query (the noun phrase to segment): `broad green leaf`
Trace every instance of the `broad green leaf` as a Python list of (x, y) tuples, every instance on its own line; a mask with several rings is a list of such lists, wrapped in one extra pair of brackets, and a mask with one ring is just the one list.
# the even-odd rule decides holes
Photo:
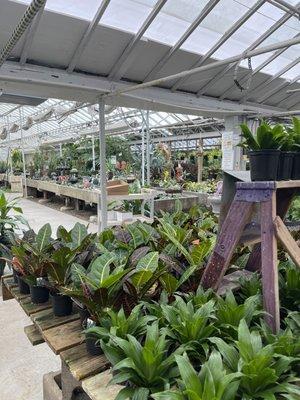
[(52, 232), (51, 227), (49, 223), (47, 223), (39, 230), (36, 236), (36, 240), (37, 246), (39, 251), (41, 251), (47, 247), (50, 243), (51, 237)]
[(136, 267), (136, 271), (143, 270), (154, 272), (157, 269), (158, 265), (159, 253), (157, 252), (151, 252), (147, 254), (147, 255), (140, 259)]

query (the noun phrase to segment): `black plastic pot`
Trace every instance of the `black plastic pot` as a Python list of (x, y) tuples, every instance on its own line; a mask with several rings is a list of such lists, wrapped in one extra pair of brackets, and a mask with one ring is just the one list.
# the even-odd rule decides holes
[(48, 288), (42, 286), (32, 285), (30, 287), (31, 300), (33, 304), (39, 304), (47, 302), (49, 299), (49, 292)]
[(86, 336), (86, 346), (87, 352), (91, 355), (95, 356), (103, 354), (103, 352), (100, 346), (100, 343), (96, 343), (99, 338), (92, 337), (90, 336)]
[(55, 316), (66, 316), (71, 314), (73, 309), (73, 303), (70, 297), (68, 296), (63, 295), (59, 294), (55, 294), (53, 295), (52, 296), (52, 302), (53, 312)]
[(279, 162), (277, 174), (277, 180), (290, 180), (291, 178), (293, 165), (294, 153), (292, 152), (285, 151), (281, 151), (280, 157), (279, 158)]
[(13, 268), (12, 269), (13, 275), (14, 283), (18, 283), (18, 275), (19, 275), (17, 271)]
[(291, 178), (294, 180), (299, 180), (300, 178), (300, 152), (294, 152), (294, 155), (293, 164)]
[(19, 276), (17, 277), (18, 281), (19, 290), (21, 294), (30, 294), (30, 289), (29, 285), (25, 282), (21, 276)]
[(280, 154), (280, 150), (262, 150), (258, 151), (249, 151), (250, 166), (251, 180), (254, 181), (275, 181), (277, 178), (277, 174)]

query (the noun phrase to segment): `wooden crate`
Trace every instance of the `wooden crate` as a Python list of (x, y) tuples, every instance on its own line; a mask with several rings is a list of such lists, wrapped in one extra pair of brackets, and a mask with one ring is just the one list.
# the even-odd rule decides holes
[(107, 182), (107, 195), (128, 195), (129, 191), (129, 184), (121, 180), (113, 180)]

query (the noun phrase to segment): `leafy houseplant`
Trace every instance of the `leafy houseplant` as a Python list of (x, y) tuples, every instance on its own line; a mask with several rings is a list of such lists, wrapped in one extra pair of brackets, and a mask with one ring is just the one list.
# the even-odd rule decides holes
[(17, 242), (17, 244), (12, 247), (12, 254), (14, 255), (13, 264), (14, 268), (16, 268), (19, 274), (19, 285), (21, 293), (22, 291), (22, 283), (25, 281), (30, 287), (32, 301), (36, 303), (48, 301), (49, 295), (48, 289), (42, 287), (41, 282), (47, 275), (47, 270), (49, 263), (49, 253), (52, 249), (51, 228), (50, 224), (46, 223), (36, 234), (32, 231)]
[(21, 224), (28, 225), (24, 218), (20, 215), (11, 215), (10, 213), (13, 211), (18, 214), (22, 214), (22, 209), (18, 205), (18, 199), (10, 201), (7, 199), (4, 192), (0, 190), (0, 257), (1, 255), (0, 264), (0, 277), (2, 276), (5, 267), (6, 259), (11, 262), (11, 248), (15, 242), (16, 238), (15, 229)]
[[(154, 322), (153, 324), (148, 326), (145, 341), (141, 344), (133, 335), (128, 335), (126, 340), (118, 337), (112, 337), (110, 342), (106, 344), (101, 340), (101, 346), (106, 356), (113, 366), (114, 376), (111, 382), (116, 384), (127, 383), (127, 387), (124, 387), (119, 393), (115, 400), (130, 399), (148, 400), (150, 395), (168, 388), (174, 383), (178, 373), (175, 362), (175, 352), (168, 356), (168, 352), (170, 344), (165, 335), (159, 333), (158, 323)], [(178, 349), (177, 353), (182, 352)]]
[(294, 117), (293, 116), (292, 122), (293, 120), (293, 124), (291, 128), (287, 128), (287, 132), (293, 143), (291, 150), (294, 151), (294, 157), (292, 170), (291, 177), (293, 180), (300, 179), (300, 118)]
[(262, 122), (260, 126), (259, 126), (255, 135), (252, 133), (246, 124), (241, 124), (242, 136), (242, 141), (239, 145), (249, 151), (250, 164), (251, 180), (254, 181), (261, 181), (276, 180), (279, 162), (280, 150), (284, 136), (284, 129), (282, 125), (276, 125), (272, 127), (265, 122)]

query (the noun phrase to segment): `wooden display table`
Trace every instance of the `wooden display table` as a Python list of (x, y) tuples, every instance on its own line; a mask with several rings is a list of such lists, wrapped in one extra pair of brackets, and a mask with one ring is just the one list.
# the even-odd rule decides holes
[(243, 236), (243, 232), (246, 225), (251, 219), (255, 204), (260, 205), (260, 231), (250, 239), (252, 243), (256, 243), (251, 254), (247, 267), (251, 271), (261, 271), (263, 291), (264, 308), (267, 313), (265, 317), (266, 321), (271, 328), (273, 332), (278, 332), (280, 327), (279, 298), (277, 255), (277, 238), (281, 242), (295, 263), (300, 267), (300, 249), (286, 227), (283, 221), (293, 198), (300, 190), (300, 181), (285, 181), (271, 182), (237, 182), (236, 187), (236, 194), (221, 228), (216, 245), (207, 265), (201, 281), (204, 288), (218, 289), (228, 267), (234, 251)]
[[(33, 324), (25, 327), (24, 331), (33, 346), (37, 345), (41, 343), (46, 342), (53, 352), (60, 355), (62, 364), (60, 377), (61, 383), (61, 388), (55, 387), (60, 397), (50, 400), (73, 400), (75, 391), (83, 391), (87, 394), (85, 398), (92, 400), (114, 400), (118, 393), (122, 387), (118, 385), (106, 386), (111, 378), (110, 364), (104, 355), (94, 356), (88, 354), (84, 343), (85, 339), (80, 321), (79, 315), (75, 307), (74, 311), (71, 315), (63, 317), (58, 317), (54, 316), (50, 302), (37, 305), (32, 304), (30, 300), (30, 295), (23, 295), (19, 293), (19, 290), (11, 275), (1, 277), (3, 300), (15, 299), (26, 313), (32, 320)], [(54, 379), (51, 384), (56, 385)], [(49, 399), (47, 395), (45, 400)], [(47, 393), (46, 389), (43, 393)]]

